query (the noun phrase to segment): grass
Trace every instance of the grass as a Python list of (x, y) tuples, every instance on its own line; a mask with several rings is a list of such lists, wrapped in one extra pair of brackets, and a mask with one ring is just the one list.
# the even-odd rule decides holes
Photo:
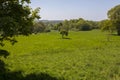
[(94, 31), (76, 32), (70, 32), (68, 38), (70, 39), (62, 39), (60, 34), (58, 32), (42, 33), (35, 35), (30, 35), (29, 37), (21, 36), (17, 37), (18, 42), (13, 46), (9, 44), (11, 43), (6, 42), (6, 44), (4, 47), (0, 47), (2, 49), (7, 50), (10, 54), (7, 59), (1, 58), (7, 65), (7, 69), (8, 68), (12, 71), (17, 71), (22, 70), (24, 75), (25, 76), (32, 73), (46, 73), (54, 77), (62, 77), (66, 80), (120, 80), (120, 37), (118, 36), (114, 36), (112, 35), (109, 37), (110, 41), (107, 41), (107, 37), (106, 33), (104, 33), (98, 30), (92, 30)]

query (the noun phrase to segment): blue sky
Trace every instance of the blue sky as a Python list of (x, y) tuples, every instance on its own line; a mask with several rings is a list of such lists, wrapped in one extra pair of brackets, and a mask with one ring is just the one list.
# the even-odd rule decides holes
[(113, 7), (119, 4), (120, 4), (120, 0), (31, 0), (31, 7), (34, 8), (39, 7), (41, 8), (40, 13), (41, 19), (48, 20), (59, 20), (70, 19), (74, 19), (83, 18), (87, 20), (95, 20), (97, 21), (102, 20), (107, 18), (107, 11)]

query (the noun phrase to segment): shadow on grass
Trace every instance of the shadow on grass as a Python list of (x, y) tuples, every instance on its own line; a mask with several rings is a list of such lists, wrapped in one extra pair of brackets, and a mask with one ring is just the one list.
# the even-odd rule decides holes
[[(40, 74), (32, 73), (25, 76), (22, 74), (24, 72), (20, 71), (13, 71), (13, 72), (6, 68), (6, 66), (4, 62), (5, 61), (0, 60), (0, 80), (64, 80), (64, 78), (61, 78), (53, 77), (46, 73), (38, 73)], [(7, 57), (9, 54), (9, 52), (4, 50), (0, 50), (0, 56), (3, 56), (4, 58), (8, 58)]]
[(72, 39), (70, 38), (61, 38), (64, 39)]
[(71, 40), (73, 38), (67, 38), (63, 37), (65, 38), (59, 38), (57, 39), (62, 39)]
[(113, 36), (120, 36), (120, 35), (116, 34), (110, 34)]

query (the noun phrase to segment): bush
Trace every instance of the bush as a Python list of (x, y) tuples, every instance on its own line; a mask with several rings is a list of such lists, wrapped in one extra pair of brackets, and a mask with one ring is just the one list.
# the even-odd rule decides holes
[(51, 30), (49, 29), (47, 29), (43, 32), (51, 32)]
[(86, 22), (82, 23), (81, 23), (75, 28), (78, 29), (80, 31), (88, 31), (92, 29), (92, 26), (90, 25)]
[(79, 30), (82, 31), (88, 31), (92, 29), (91, 26), (87, 25), (84, 25), (80, 27)]

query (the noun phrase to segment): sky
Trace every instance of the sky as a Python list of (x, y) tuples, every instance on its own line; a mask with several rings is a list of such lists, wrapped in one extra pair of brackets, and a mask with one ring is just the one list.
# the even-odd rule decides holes
[(119, 4), (120, 4), (120, 0), (31, 0), (31, 3), (30, 5), (34, 10), (36, 7), (40, 7), (41, 8), (40, 11), (41, 20), (63, 20), (68, 19), (66, 20), (73, 19), (84, 18), (86, 20), (91, 20), (98, 21), (102, 20), (107, 19), (107, 14), (108, 10), (109, 10), (113, 7)]

